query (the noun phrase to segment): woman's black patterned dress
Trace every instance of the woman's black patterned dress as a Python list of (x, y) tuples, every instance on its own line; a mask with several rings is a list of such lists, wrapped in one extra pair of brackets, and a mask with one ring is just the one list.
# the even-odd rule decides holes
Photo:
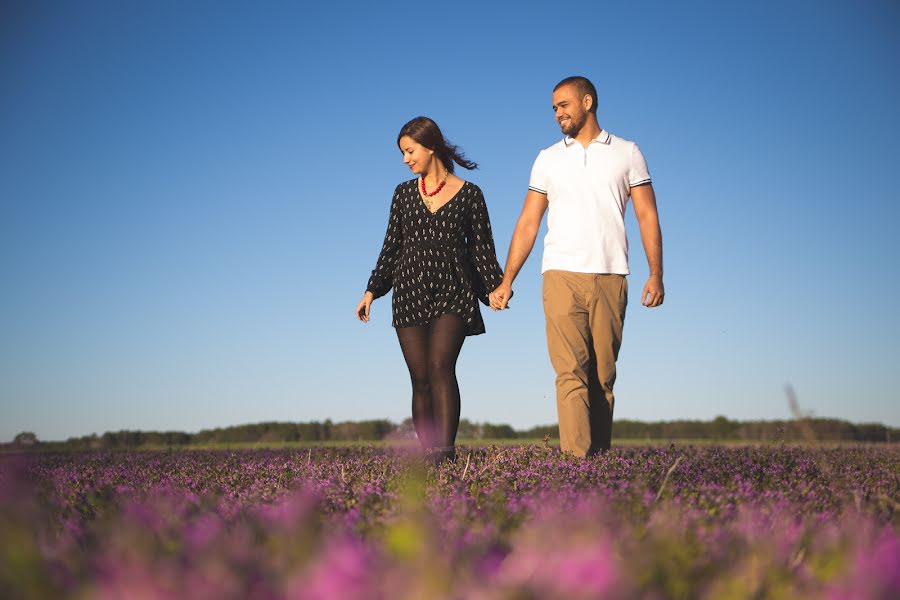
[(482, 191), (473, 183), (466, 181), (458, 192), (434, 214), (427, 209), (418, 192), (418, 178), (397, 185), (392, 201), (388, 226), (382, 249), (366, 288), (376, 298), (383, 296), (393, 287), (393, 327), (423, 326), (443, 314), (457, 314), (466, 322), (466, 335), (476, 335), (486, 332), (477, 301), (489, 306), (488, 295), (502, 281), (502, 271), (497, 261), (487, 209)]

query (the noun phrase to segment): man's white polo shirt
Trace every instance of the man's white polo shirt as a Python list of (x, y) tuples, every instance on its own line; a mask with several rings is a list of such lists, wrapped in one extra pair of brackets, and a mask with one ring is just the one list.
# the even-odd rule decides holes
[(586, 148), (570, 136), (540, 152), (533, 165), (529, 186), (531, 190), (548, 195), (548, 232), (545, 238), (542, 271), (559, 270), (583, 273), (603, 273), (628, 274), (628, 245), (625, 229), (624, 215), (631, 188), (651, 182), (646, 161), (635, 143), (602, 131)]

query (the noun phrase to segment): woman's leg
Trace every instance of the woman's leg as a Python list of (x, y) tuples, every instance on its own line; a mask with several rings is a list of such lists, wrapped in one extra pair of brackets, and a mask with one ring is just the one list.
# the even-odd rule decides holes
[(430, 325), (415, 327), (398, 327), (396, 330), (401, 349), (409, 370), (412, 386), (412, 414), (413, 422), (418, 438), (424, 450), (435, 446), (435, 417), (432, 399), (432, 391), (429, 380), (428, 360)]
[(428, 370), (436, 436), (434, 445), (447, 449), (443, 456), (452, 458), (454, 445), (460, 418), (460, 396), (455, 370), (457, 360), (465, 338), (466, 328), (464, 320), (457, 315), (447, 314), (440, 317), (430, 323), (430, 330), (428, 354)]

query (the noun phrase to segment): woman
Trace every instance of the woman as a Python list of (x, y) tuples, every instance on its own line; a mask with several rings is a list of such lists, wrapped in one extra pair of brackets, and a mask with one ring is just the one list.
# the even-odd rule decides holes
[(396, 186), (391, 205), (387, 231), (381, 252), (356, 312), (361, 321), (368, 323), (372, 301), (384, 295), (393, 287), (393, 324), (411, 377), (413, 392), (412, 405), (413, 421), (421, 446), (438, 460), (455, 457), (454, 445), (460, 417), (460, 397), (455, 372), (456, 362), (466, 336), (484, 333), (485, 329), (478, 305), (479, 301), (489, 306), (488, 293), (499, 285), (503, 275), (496, 256), (485, 199), (479, 187), (454, 175), (454, 163), (468, 170), (478, 168), (475, 163), (466, 159), (460, 149), (446, 141), (436, 123), (427, 117), (417, 117), (403, 126), (396, 139), (405, 163), (417, 178)]

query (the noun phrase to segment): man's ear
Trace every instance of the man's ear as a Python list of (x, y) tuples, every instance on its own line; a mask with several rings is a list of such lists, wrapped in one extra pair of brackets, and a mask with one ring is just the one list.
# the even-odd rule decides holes
[(582, 101), (583, 107), (586, 111), (590, 111), (590, 110), (593, 106), (593, 99), (591, 95), (589, 94), (585, 94)]

